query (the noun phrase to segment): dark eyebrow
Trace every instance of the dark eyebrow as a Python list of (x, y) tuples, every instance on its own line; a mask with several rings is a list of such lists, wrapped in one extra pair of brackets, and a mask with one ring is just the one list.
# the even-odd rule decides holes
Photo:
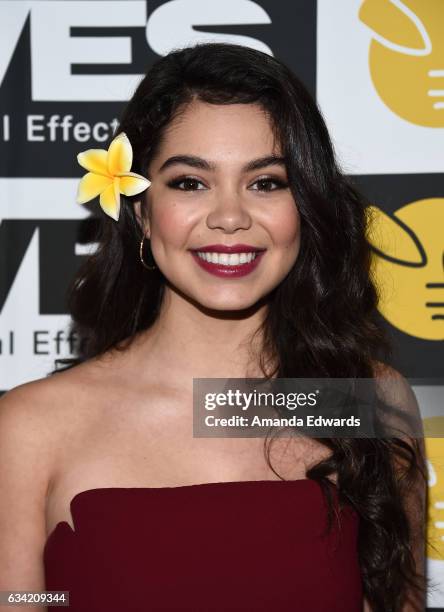
[[(160, 173), (169, 167), (178, 164), (185, 164), (195, 168), (210, 171), (215, 170), (216, 168), (215, 164), (197, 156), (183, 155), (176, 155), (167, 159), (162, 165), (159, 170)], [(242, 169), (243, 172), (246, 172), (260, 169), (272, 165), (285, 166), (285, 158), (274, 155), (271, 155), (253, 160), (247, 163)]]
[(285, 158), (274, 155), (270, 155), (264, 157), (253, 160), (248, 163), (243, 167), (242, 171), (249, 171), (256, 170), (272, 165), (276, 165), (285, 167), (286, 165)]

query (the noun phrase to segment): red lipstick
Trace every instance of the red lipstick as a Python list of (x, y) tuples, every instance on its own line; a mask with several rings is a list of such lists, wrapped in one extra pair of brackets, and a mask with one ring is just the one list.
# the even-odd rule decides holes
[(239, 243), (234, 245), (230, 245), (216, 244), (208, 245), (193, 249), (192, 250), (196, 252), (216, 252), (227, 253), (258, 252), (266, 249), (245, 244)]
[[(245, 244), (226, 245), (220, 244), (213, 244), (200, 247), (196, 249), (192, 249), (192, 254), (196, 262), (202, 268), (208, 272), (216, 276), (226, 278), (236, 278), (244, 276), (252, 272), (259, 264), (266, 249)], [(254, 252), (254, 256), (251, 261), (240, 263), (241, 262), (231, 264), (224, 257), (224, 262), (216, 262), (208, 261), (200, 256), (198, 253), (222, 253), (227, 255), (241, 253), (249, 254)]]

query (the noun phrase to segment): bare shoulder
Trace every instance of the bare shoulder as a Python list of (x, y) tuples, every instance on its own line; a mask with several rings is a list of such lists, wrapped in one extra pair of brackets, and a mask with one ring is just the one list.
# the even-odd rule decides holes
[(46, 497), (54, 458), (53, 447), (56, 436), (56, 431), (51, 418), (53, 411), (49, 405), (56, 396), (52, 381), (41, 380), (19, 385), (8, 392), (0, 398), (0, 538), (1, 545), (0, 564), (0, 590), (44, 590), (44, 572), (42, 557), (46, 531), (45, 517)]
[(93, 370), (90, 365), (85, 364), (48, 377), (21, 384), (6, 392), (0, 399), (0, 499), (2, 486), (10, 487), (9, 493), (17, 492), (20, 487), (29, 487), (46, 489), (52, 470), (52, 466), (56, 459), (55, 453), (63, 436), (68, 430), (73, 432), (75, 428), (91, 411), (86, 409), (85, 401), (94, 378)]
[(63, 405), (63, 394), (60, 382), (50, 379), (41, 379), (18, 385), (3, 395), (0, 399), (0, 490), (11, 477), (11, 486), (18, 489), (21, 480), (25, 480), (25, 474), (32, 474), (34, 481), (43, 483), (47, 477), (51, 458), (52, 442), (57, 438), (57, 405)]
[(415, 418), (419, 418), (420, 414), (419, 408), (415, 394), (409, 382), (399, 371), (385, 363), (378, 361), (374, 361), (373, 364), (374, 377), (376, 381), (376, 387), (378, 394), (383, 401), (404, 411)]
[(82, 395), (84, 372), (69, 370), (48, 377), (21, 384), (11, 389), (0, 398), (0, 418), (3, 425), (9, 424), (11, 426), (15, 423), (17, 427), (22, 426), (24, 434), (38, 438), (49, 438), (59, 419), (66, 416), (75, 399)]
[(66, 417), (71, 408), (80, 409), (87, 401), (98, 390), (107, 386), (106, 377), (112, 379), (111, 369), (103, 358), (87, 361), (68, 369), (58, 372), (47, 377), (24, 383), (13, 388), (0, 398), (0, 410), (5, 414), (13, 413), (18, 420), (21, 415), (25, 418), (31, 417), (36, 424), (39, 419), (54, 426), (59, 416)]
[(389, 428), (395, 428), (397, 434), (393, 437), (400, 438), (415, 450), (416, 457), (422, 469), (425, 470), (425, 448), (423, 422), (421, 413), (416, 396), (409, 382), (400, 372), (388, 365), (377, 361), (374, 366), (374, 374), (376, 381), (376, 391), (380, 398), (391, 408), (384, 412), (383, 421)]
[[(422, 579), (425, 572), (425, 542), (427, 526), (426, 514), (427, 502), (427, 475), (425, 445), (420, 409), (414, 392), (408, 380), (393, 368), (378, 361), (375, 365), (375, 377), (377, 381), (377, 389), (384, 401), (398, 409), (403, 414), (410, 418), (410, 432), (414, 429), (412, 436), (398, 435), (413, 450), (416, 461), (415, 469), (409, 471), (410, 477), (406, 481), (402, 480), (402, 494), (404, 502), (404, 506), (410, 527), (409, 542), (414, 561), (416, 571), (420, 573), (422, 585), (426, 590), (426, 583)], [(404, 610), (420, 611), (425, 609), (425, 597), (423, 593), (408, 587), (406, 590)], [(400, 468), (402, 474), (409, 463), (407, 455), (403, 454), (396, 457), (395, 463), (396, 469)], [(395, 424), (406, 430), (405, 422), (400, 419)], [(390, 424), (397, 419), (390, 417)], [(365, 611), (370, 609), (367, 601)]]
[(54, 433), (55, 422), (53, 418), (57, 412), (57, 406), (65, 405), (67, 387), (61, 379), (50, 378), (46, 379), (40, 379), (18, 385), (10, 390), (0, 398), (0, 435), (10, 435), (14, 433), (26, 443), (28, 449), (30, 444), (35, 448), (40, 444), (45, 445)]
[(15, 442), (24, 453), (40, 453), (40, 461), (47, 467), (49, 479), (52, 473), (51, 463), (57, 464), (57, 450), (63, 447), (67, 439), (80, 435), (100, 419), (100, 412), (106, 403), (107, 398), (116, 384), (115, 365), (105, 357), (93, 359), (46, 377), (18, 385), (0, 397), (0, 439), (8, 438), (11, 442), (15, 437)]
[(3, 395), (0, 400), (0, 590), (44, 590), (43, 551), (46, 539), (46, 503), (52, 475), (56, 467), (58, 454), (66, 435), (79, 429), (91, 413), (83, 403), (90, 385), (97, 377), (90, 365), (61, 372), (50, 377), (18, 385)]
[(412, 450), (418, 467), (415, 471), (415, 496), (425, 504), (427, 473), (423, 420), (416, 396), (408, 380), (395, 369), (385, 364), (378, 362), (375, 366), (376, 391), (381, 398), (390, 407), (382, 413), (382, 420), (383, 426), (388, 428), (388, 433), (410, 447), (410, 452), (401, 452), (393, 457), (395, 466), (402, 474), (410, 463)]
[(395, 383), (401, 388), (409, 386), (408, 382), (404, 376), (397, 370), (391, 366), (385, 363), (380, 361), (374, 360), (372, 363), (373, 373), (374, 371), (374, 376), (378, 381), (383, 382), (386, 380), (390, 380)]

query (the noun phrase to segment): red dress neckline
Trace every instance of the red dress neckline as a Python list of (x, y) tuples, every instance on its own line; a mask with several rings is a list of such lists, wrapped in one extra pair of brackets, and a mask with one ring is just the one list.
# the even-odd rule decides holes
[[(348, 503), (335, 512), (332, 529), (327, 530), (326, 501), (320, 484), (314, 480), (305, 478), (293, 480), (226, 481), (164, 487), (101, 487), (84, 490), (74, 495), (70, 503), (74, 529), (65, 521), (59, 522), (50, 534), (44, 548), (46, 591), (69, 591), (70, 612), (131, 612), (197, 610), (224, 612), (234, 611), (289, 612), (362, 612), (363, 594), (358, 549), (359, 516)], [(338, 487), (330, 481), (334, 508), (338, 497)]]
[[(294, 485), (298, 483), (310, 483), (319, 486), (318, 482), (313, 479), (305, 478), (290, 480), (279, 480), (281, 479), (272, 480), (268, 479), (236, 481), (219, 481), (158, 487), (95, 487), (80, 491), (72, 497), (69, 504), (71, 515), (72, 517), (74, 508), (77, 504), (79, 499), (97, 494), (101, 495), (101, 492), (136, 492), (140, 491), (153, 492), (176, 490), (185, 490), (203, 487), (233, 486), (240, 485), (268, 485), (272, 483), (284, 483)], [(74, 533), (70, 525), (67, 521), (63, 520), (57, 523), (46, 538), (45, 549), (48, 541), (60, 526), (66, 526)], [(337, 487), (333, 482), (329, 481), (328, 482), (337, 493)]]

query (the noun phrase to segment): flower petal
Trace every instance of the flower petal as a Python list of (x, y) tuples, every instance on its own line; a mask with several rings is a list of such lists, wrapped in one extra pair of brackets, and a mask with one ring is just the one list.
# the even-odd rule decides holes
[(107, 151), (100, 149), (89, 149), (89, 150), (82, 152), (77, 155), (77, 160), (80, 165), (88, 171), (107, 176), (109, 174), (107, 168), (107, 158), (108, 154)]
[(100, 195), (100, 206), (104, 212), (118, 222), (120, 211), (120, 202), (119, 183), (119, 179), (115, 178), (112, 184), (109, 185)]
[(120, 186), (119, 188), (121, 193), (127, 196), (132, 196), (140, 193), (145, 190), (151, 185), (151, 181), (140, 175), (136, 173), (129, 172), (119, 176), (120, 180)]
[(113, 175), (129, 172), (131, 169), (133, 158), (132, 148), (129, 140), (125, 133), (122, 132), (112, 141), (109, 147), (107, 161), (108, 172)]
[(113, 178), (104, 176), (90, 172), (82, 177), (78, 186), (77, 197), (77, 203), (83, 204), (96, 197), (112, 183)]

